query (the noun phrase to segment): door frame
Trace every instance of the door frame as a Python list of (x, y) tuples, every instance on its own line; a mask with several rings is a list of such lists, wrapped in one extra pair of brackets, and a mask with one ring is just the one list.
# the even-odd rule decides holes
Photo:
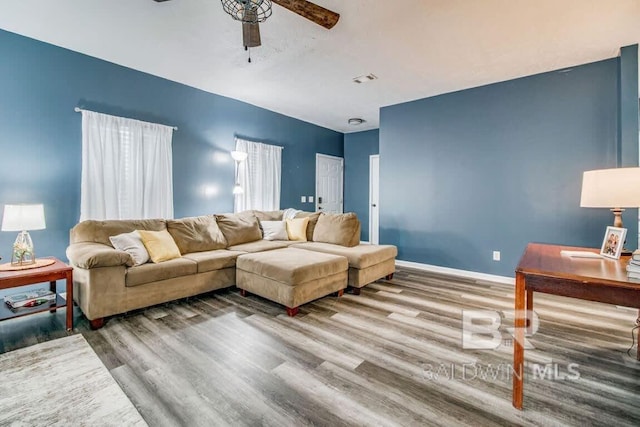
[(319, 211), (318, 194), (318, 164), (320, 158), (325, 158), (333, 160), (339, 160), (341, 164), (342, 182), (340, 209), (341, 212), (344, 212), (344, 158), (320, 153), (316, 153), (316, 159), (315, 182), (315, 211), (317, 212)]
[[(380, 162), (380, 154), (370, 155), (369, 158), (369, 242), (372, 244), (379, 244), (379, 194), (380, 187), (379, 189), (380, 180), (379, 182)], [(378, 159), (378, 170), (377, 168), (378, 176), (378, 204), (377, 202), (378, 221), (377, 219), (378, 229), (376, 235), (378, 237), (378, 241), (374, 242), (372, 241), (373, 231), (373, 220), (372, 222), (373, 214), (373, 188), (374, 176), (373, 165), (374, 159)]]

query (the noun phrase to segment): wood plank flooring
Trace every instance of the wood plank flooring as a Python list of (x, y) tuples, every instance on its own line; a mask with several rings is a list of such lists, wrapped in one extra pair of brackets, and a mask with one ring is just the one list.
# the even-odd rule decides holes
[[(524, 412), (511, 407), (511, 373), (512, 354), (507, 327), (513, 324), (506, 313), (513, 308), (513, 286), (438, 275), (400, 267), (393, 280), (377, 282), (363, 288), (361, 296), (326, 297), (302, 307), (297, 317), (287, 318), (283, 307), (255, 296), (244, 298), (235, 290), (220, 291), (110, 318), (102, 330), (90, 331), (80, 316), (78, 328), (150, 426), (270, 425), (313, 425), (330, 426), (353, 425), (466, 425), (475, 426), (530, 425), (640, 425), (640, 363), (625, 353), (632, 344), (631, 331), (637, 316), (636, 310), (536, 293), (535, 310), (541, 319), (538, 332), (528, 339), (535, 348), (525, 351), (528, 367), (525, 376)], [(497, 349), (471, 350), (462, 348), (462, 310), (503, 310), (502, 343)], [(0, 331), (4, 351), (22, 343), (4, 327)], [(44, 338), (37, 334), (56, 335), (37, 325), (36, 341)]]

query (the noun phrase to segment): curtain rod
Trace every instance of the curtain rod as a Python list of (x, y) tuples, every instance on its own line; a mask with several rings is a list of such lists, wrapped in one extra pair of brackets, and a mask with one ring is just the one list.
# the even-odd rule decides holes
[(275, 144), (270, 144), (263, 142), (251, 140), (248, 140), (240, 137), (234, 136), (234, 139), (237, 140), (239, 139), (247, 142), (254, 143), (258, 143), (266, 145), (269, 145), (280, 148), (280, 149), (284, 150), (285, 148), (286, 147)]
[[(79, 108), (80, 107), (75, 107), (74, 110), (75, 112), (90, 111), (92, 110), (87, 110)], [(171, 128), (177, 131), (178, 129), (178, 127), (176, 126), (166, 126)], [(162, 125), (165, 126), (167, 125)]]

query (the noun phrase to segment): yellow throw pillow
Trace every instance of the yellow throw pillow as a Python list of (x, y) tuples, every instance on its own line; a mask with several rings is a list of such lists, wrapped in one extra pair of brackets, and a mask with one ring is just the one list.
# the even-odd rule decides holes
[(306, 218), (286, 219), (286, 227), (289, 240), (294, 241), (307, 241), (306, 231), (309, 221), (309, 217), (304, 217)]
[(179, 249), (169, 232), (166, 230), (157, 231), (137, 230), (143, 243), (149, 254), (150, 258), (153, 263), (158, 263), (181, 257), (181, 254)]

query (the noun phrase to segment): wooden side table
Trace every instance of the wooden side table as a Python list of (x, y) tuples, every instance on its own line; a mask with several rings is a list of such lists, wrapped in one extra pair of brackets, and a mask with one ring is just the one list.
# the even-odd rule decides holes
[[(0, 320), (18, 317), (45, 311), (55, 312), (57, 308), (66, 307), (66, 329), (70, 331), (73, 330), (73, 268), (55, 258), (48, 258), (54, 260), (53, 264), (47, 266), (15, 271), (0, 271), (0, 289), (6, 289), (46, 282), (50, 282), (50, 290), (56, 293), (56, 299), (49, 304), (28, 308), (23, 308), (12, 310), (2, 301), (0, 305)], [(56, 280), (61, 280), (66, 279), (66, 300), (61, 297), (56, 291)]]
[[(515, 329), (513, 373), (513, 406), (518, 409), (523, 409), (524, 339), (527, 322), (526, 313), (533, 312), (533, 299), (534, 292), (544, 293), (618, 305), (627, 307), (640, 308), (640, 283), (630, 280), (627, 275), (626, 266), (629, 260), (628, 256), (617, 260), (605, 258), (597, 259), (573, 258), (562, 254), (562, 250), (598, 252), (598, 249), (529, 243), (516, 269), (515, 314), (514, 325)], [(636, 358), (640, 359), (640, 347)]]

